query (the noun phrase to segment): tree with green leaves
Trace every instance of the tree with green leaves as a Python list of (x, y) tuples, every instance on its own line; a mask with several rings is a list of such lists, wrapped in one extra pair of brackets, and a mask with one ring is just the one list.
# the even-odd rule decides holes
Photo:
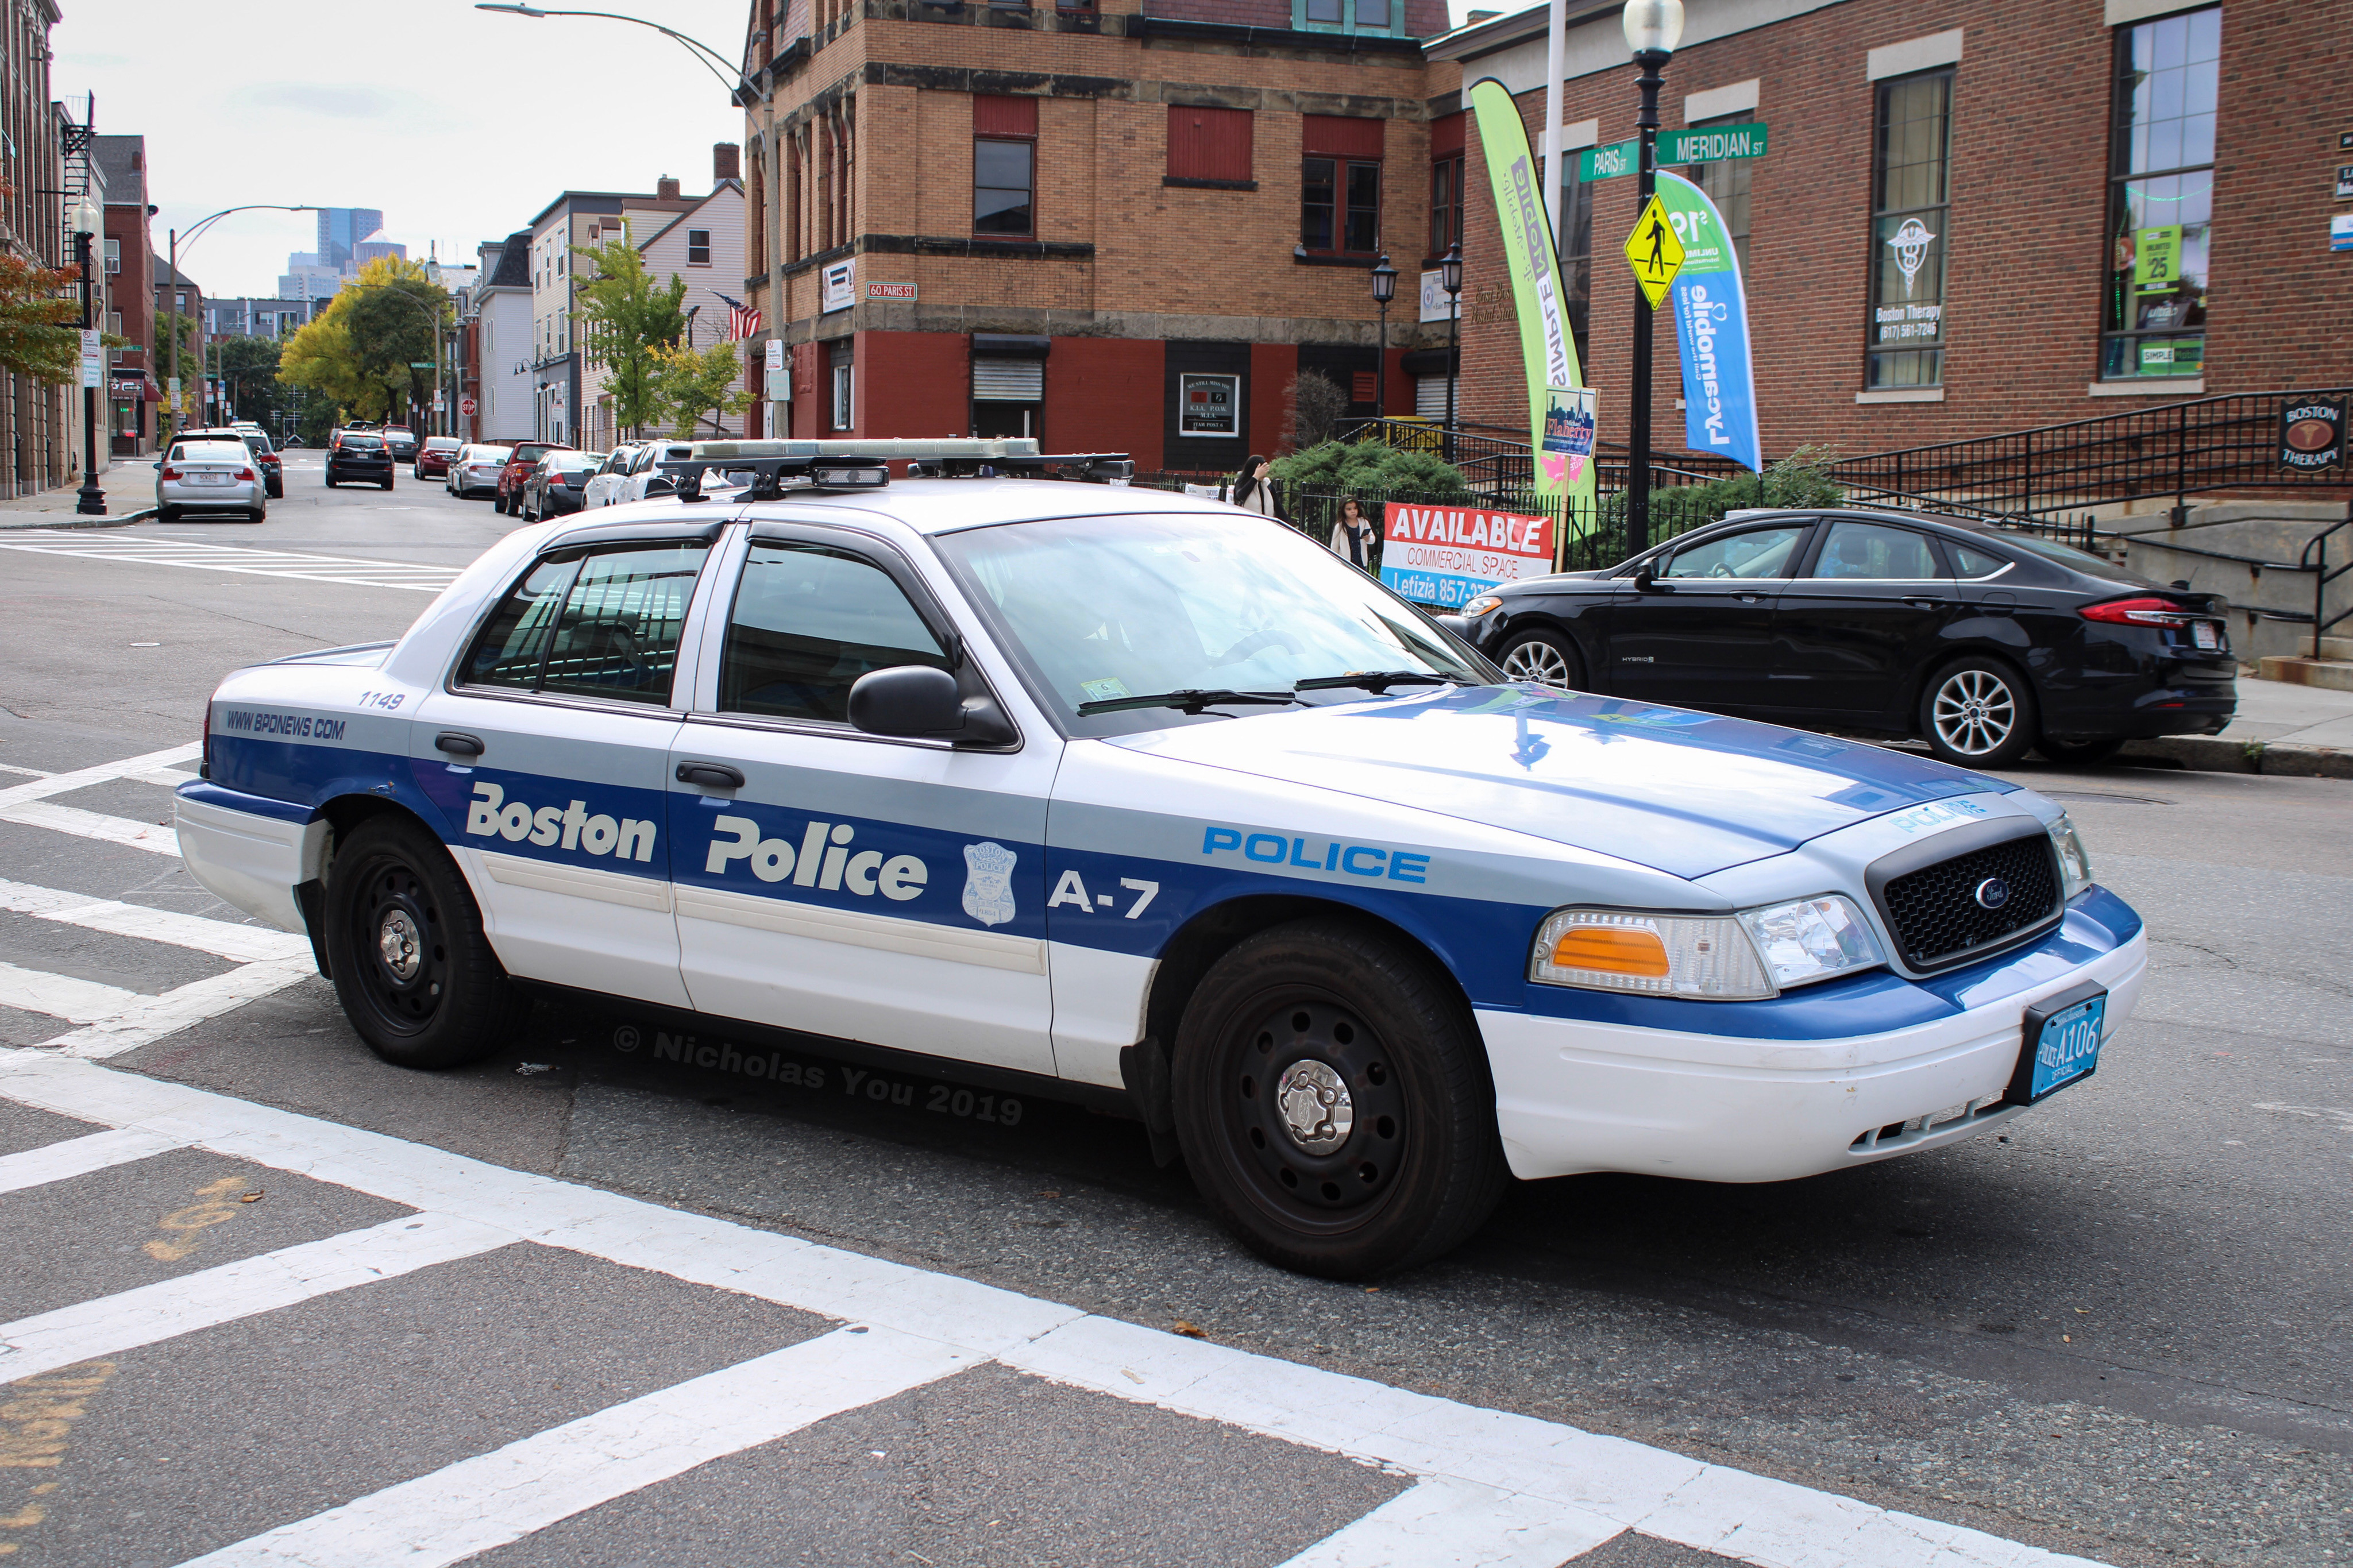
[(734, 387), (742, 371), (735, 343), (723, 342), (700, 350), (675, 343), (653, 350), (657, 417), (670, 421), (679, 440), (694, 440), (703, 434), (698, 428), (706, 416), (741, 412), (750, 403), (750, 395)]
[(311, 390), (353, 415), (372, 419), (406, 416), (410, 408), (427, 406), (432, 388), (436, 331), (452, 319), (449, 293), (428, 279), (420, 263), (388, 257), (373, 261), (338, 292), (326, 309), (283, 344), (279, 380)]
[(674, 276), (666, 286), (657, 284), (626, 230), (621, 237), (596, 246), (574, 247), (578, 299), (579, 337), (590, 363), (605, 369), (616, 428), (636, 437), (665, 412), (659, 353), (677, 342), (685, 331), (685, 280)]

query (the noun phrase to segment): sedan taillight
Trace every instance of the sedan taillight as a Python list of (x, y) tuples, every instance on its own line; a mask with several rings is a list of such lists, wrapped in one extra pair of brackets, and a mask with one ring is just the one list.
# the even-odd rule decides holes
[(255, 477), (253, 470), (248, 468), (238, 469), (236, 477), (239, 482), (250, 482)]
[(2199, 618), (2171, 601), (2154, 597), (2132, 597), (2081, 606), (2078, 613), (2084, 618), (2103, 623), (2183, 627)]
[(167, 481), (178, 482), (183, 477), (181, 470), (166, 466), (161, 471), (162, 478)]

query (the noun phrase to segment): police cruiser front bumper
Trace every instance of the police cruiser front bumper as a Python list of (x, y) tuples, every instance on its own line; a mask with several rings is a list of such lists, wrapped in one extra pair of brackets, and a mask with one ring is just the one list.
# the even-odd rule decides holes
[[(1632, 1023), (1489, 1009), (1477, 1011), (1495, 1079), (1499, 1125), (1512, 1173), (1524, 1180), (1609, 1170), (1740, 1184), (1794, 1179), (1950, 1142), (2013, 1119), (2023, 1108), (2002, 1103), (2021, 1048), (2025, 1010), (2037, 1002), (2088, 980), (2109, 991), (2104, 1045), (2129, 1016), (2147, 967), (2147, 939), (2135, 918), (2122, 941), (2099, 917), (2125, 906), (2095, 888), (2044, 940), (1936, 988), (1957, 1005), (1946, 1016), (1883, 1031), (1799, 1039), (1650, 1027)], [(1702, 1005), (1727, 1011), (1757, 1004), (1674, 1005), (1682, 1021)], [(1884, 994), (1856, 1003), (1856, 1013), (1886, 1015)]]

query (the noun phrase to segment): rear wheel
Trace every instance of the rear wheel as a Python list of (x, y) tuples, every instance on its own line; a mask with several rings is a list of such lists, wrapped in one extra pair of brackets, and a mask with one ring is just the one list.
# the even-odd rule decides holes
[(265, 522), (267, 519), (267, 506), (249, 509), (246, 514), (248, 522), (258, 524)]
[(390, 492), (394, 488), (394, 479), (388, 476), (380, 482), (380, 489)]
[(1930, 679), (1923, 693), (1918, 717), (1920, 731), (1936, 755), (1946, 762), (1967, 767), (2000, 767), (2017, 762), (2033, 743), (2038, 728), (2036, 703), (2030, 685), (2010, 665), (1989, 658), (1970, 655), (1946, 665)]
[(166, 523), (177, 523), (182, 521), (184, 515), (181, 510), (175, 507), (164, 506), (158, 508), (158, 520)]
[(1513, 638), (1504, 648), (1498, 662), (1509, 679), (1548, 686), (1563, 690), (1578, 689), (1584, 679), (1583, 662), (1576, 648), (1563, 634), (1546, 628), (1534, 628)]
[(511, 983), (487, 941), (474, 900), (445, 848), (414, 819), (383, 814), (362, 823), (338, 848), (327, 890), (326, 941), (330, 972), (347, 1016), (368, 1047), (387, 1062), (412, 1068), (447, 1068), (479, 1059), (521, 1034), (529, 1003)]
[(2105, 763), (2116, 756), (2124, 742), (2121, 737), (2073, 742), (2061, 742), (2044, 738), (2037, 742), (2035, 749), (2046, 760), (2059, 764), (2089, 767)]
[(1250, 938), (1218, 961), (1189, 1001), (1178, 1030), (1172, 1075), (1177, 1137), (1193, 1179), (1219, 1217), (1253, 1250), (1279, 1266), (1335, 1279), (1365, 1278), (1429, 1261), (1464, 1241), (1490, 1215), (1506, 1181), (1484, 1051), (1461, 999), (1429, 959), (1372, 928), (1336, 919), (1289, 923)]

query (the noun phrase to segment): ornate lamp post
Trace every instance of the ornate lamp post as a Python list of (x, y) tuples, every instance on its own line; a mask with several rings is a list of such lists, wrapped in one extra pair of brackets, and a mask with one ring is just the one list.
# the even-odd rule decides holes
[(1462, 263), (1460, 242), (1451, 245), (1440, 264), (1441, 286), (1449, 297), (1449, 348), (1446, 413), (1443, 440), (1445, 460), (1451, 462), (1456, 419), (1456, 384), (1459, 372), (1459, 295), (1462, 287)]
[(1387, 352), (1386, 325), (1387, 311), (1395, 293), (1398, 272), (1391, 264), (1388, 255), (1383, 253), (1371, 272), (1373, 293), (1380, 310), (1379, 355), (1377, 366), (1376, 419), (1387, 419), (1386, 380)]
[[(1638, 212), (1647, 210), (1655, 190), (1658, 102), (1663, 70), (1679, 41), (1684, 20), (1683, 0), (1628, 0), (1621, 17), (1624, 35), (1640, 72), (1637, 81), (1641, 95), (1639, 110)], [(1628, 556), (1646, 549), (1650, 540), (1649, 507), (1654, 310), (1639, 288), (1634, 300), (1626, 525)]]
[[(95, 327), (91, 250), (95, 236), (103, 228), (103, 212), (86, 192), (72, 210), (71, 218), (80, 279), (81, 327), (85, 335)], [(100, 405), (99, 388), (86, 384), (83, 389), (84, 415), (83, 480), (78, 493), (76, 512), (82, 515), (106, 515), (107, 500), (96, 479), (96, 433)]]

